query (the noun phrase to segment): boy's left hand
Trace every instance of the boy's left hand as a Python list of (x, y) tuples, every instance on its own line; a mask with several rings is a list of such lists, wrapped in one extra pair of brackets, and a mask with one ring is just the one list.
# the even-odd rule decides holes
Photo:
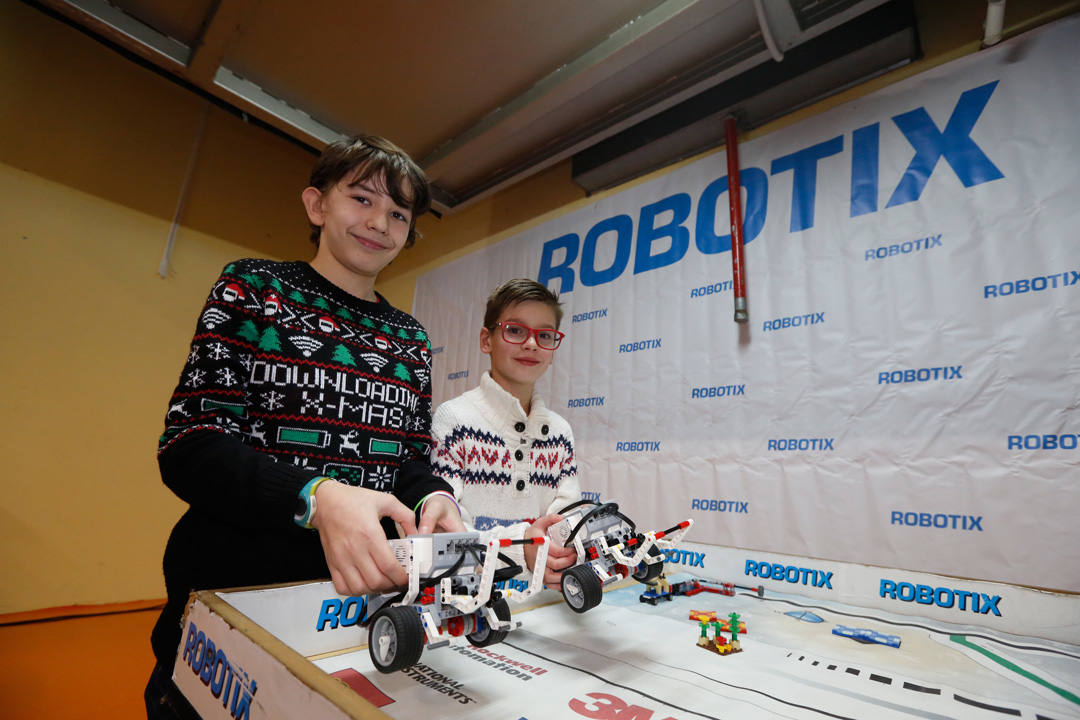
[[(544, 583), (546, 587), (555, 590), (561, 590), (561, 583), (562, 571), (576, 563), (577, 553), (573, 547), (566, 547), (554, 544), (547, 535), (547, 529), (561, 521), (563, 517), (557, 514), (551, 514), (542, 517), (533, 522), (525, 532), (525, 538), (540, 537), (548, 537), (549, 551), (547, 562), (544, 571)], [(537, 551), (537, 546), (529, 544), (525, 546), (524, 552), (527, 565), (530, 570), (534, 568)]]
[(437, 531), (448, 532), (465, 532), (465, 528), (456, 505), (448, 497), (436, 495), (425, 502), (418, 527), (418, 534), (430, 534)]

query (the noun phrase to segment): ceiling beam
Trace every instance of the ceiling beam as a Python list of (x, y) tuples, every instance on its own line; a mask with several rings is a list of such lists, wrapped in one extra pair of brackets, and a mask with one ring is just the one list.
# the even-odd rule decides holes
[(657, 48), (677, 38), (695, 25), (740, 2), (736, 0), (666, 0), (652, 10), (624, 25), (599, 43), (543, 78), (528, 90), (487, 115), (467, 130), (446, 142), (419, 162), (436, 181), (444, 164), (452, 164), (463, 155), (468, 155), (473, 143), (489, 143), (519, 131), (534, 119), (558, 108), (603, 80), (646, 57)]
[(155, 30), (103, 0), (39, 0), (41, 4), (105, 39), (135, 54), (152, 63), (177, 74), (181, 74), (190, 57), (190, 49), (182, 43)]
[(271, 95), (257, 85), (236, 75), (222, 65), (230, 43), (239, 31), (243, 20), (256, 4), (258, 0), (222, 0), (212, 14), (204, 22), (202, 34), (193, 49), (163, 34), (102, 0), (39, 0), (41, 4), (95, 35), (178, 77), (183, 81), (229, 105), (242, 113), (247, 113), (300, 142), (316, 148), (344, 137), (342, 133), (317, 121), (307, 113)]
[(200, 87), (209, 88), (213, 85), (215, 75), (222, 64), (228, 49), (233, 39), (239, 32), (244, 21), (256, 3), (256, 0), (220, 0), (208, 18), (204, 22), (201, 34), (191, 50), (185, 73), (189, 80)]

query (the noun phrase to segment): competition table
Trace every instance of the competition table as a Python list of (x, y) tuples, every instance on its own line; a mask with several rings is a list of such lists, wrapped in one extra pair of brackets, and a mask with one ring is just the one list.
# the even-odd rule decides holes
[[(174, 678), (204, 717), (405, 718), (463, 718), (641, 720), (687, 720), (691, 718), (891, 719), (896, 718), (1080, 718), (1080, 645), (1023, 635), (1024, 619), (1018, 615), (1014, 633), (978, 625), (965, 625), (767, 588), (761, 593), (747, 585), (733, 596), (705, 593), (644, 604), (641, 584), (625, 582), (607, 590), (600, 605), (584, 614), (573, 613), (556, 592), (544, 591), (530, 608), (511, 607), (521, 624), (503, 643), (482, 648), (466, 646), (425, 649), (417, 665), (385, 676), (373, 667), (366, 647), (367, 631), (355, 623), (358, 602), (336, 596), (328, 583), (193, 595)], [(722, 620), (735, 611), (746, 626), (739, 653), (721, 656), (697, 645), (701, 630), (693, 611), (712, 611)], [(838, 625), (898, 637), (899, 647), (858, 641), (832, 632)], [(669, 568), (671, 582), (701, 576)], [(328, 602), (338, 626), (327, 616)]]

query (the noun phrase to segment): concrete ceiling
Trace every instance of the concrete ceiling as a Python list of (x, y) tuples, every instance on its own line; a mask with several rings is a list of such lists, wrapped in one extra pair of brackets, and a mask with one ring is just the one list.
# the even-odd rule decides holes
[[(435, 187), (436, 208), (443, 213), (459, 209), (546, 167), (604, 144), (609, 147), (648, 121), (678, 113), (692, 101), (768, 65), (796, 64), (792, 51), (826, 37), (898, 0), (321, 0), (317, 2), (271, 0), (41, 0), (43, 4), (96, 35), (317, 150), (329, 141), (358, 132), (384, 135), (407, 150), (426, 169)], [(858, 65), (806, 93), (820, 96), (912, 58), (918, 43), (913, 41), (901, 57), (871, 62), (859, 55)], [(709, 113), (735, 112), (735, 97), (713, 101)], [(675, 162), (674, 152), (655, 145), (648, 155)], [(796, 66), (777, 82), (789, 82), (804, 69)], [(696, 142), (722, 144), (719, 132)], [(666, 121), (667, 133), (677, 136), (678, 122)], [(806, 101), (784, 98), (782, 106)]]

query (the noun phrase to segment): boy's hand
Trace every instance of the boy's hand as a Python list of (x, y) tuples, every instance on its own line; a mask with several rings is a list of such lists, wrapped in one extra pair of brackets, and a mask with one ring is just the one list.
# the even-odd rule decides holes
[(430, 534), (439, 529), (443, 532), (465, 532), (465, 527), (462, 521), (457, 507), (454, 502), (444, 495), (434, 495), (425, 502), (418, 529), (418, 534)]
[(312, 524), (317, 529), (336, 593), (353, 596), (407, 586), (408, 575), (396, 561), (380, 523), (381, 518), (390, 517), (409, 531), (415, 532), (413, 513), (399, 501), (388, 493), (350, 486), (337, 482), (324, 482), (317, 489), (317, 509)]
[[(544, 582), (547, 587), (557, 590), (561, 588), (561, 579), (562, 571), (576, 563), (576, 550), (572, 547), (564, 547), (555, 544), (548, 538), (549, 552), (544, 575)], [(557, 514), (550, 514), (537, 519), (525, 532), (525, 538), (540, 537), (546, 537), (548, 528), (561, 521), (563, 517)], [(524, 546), (524, 552), (527, 565), (531, 571), (534, 567), (537, 550), (537, 545), (528, 544)]]

